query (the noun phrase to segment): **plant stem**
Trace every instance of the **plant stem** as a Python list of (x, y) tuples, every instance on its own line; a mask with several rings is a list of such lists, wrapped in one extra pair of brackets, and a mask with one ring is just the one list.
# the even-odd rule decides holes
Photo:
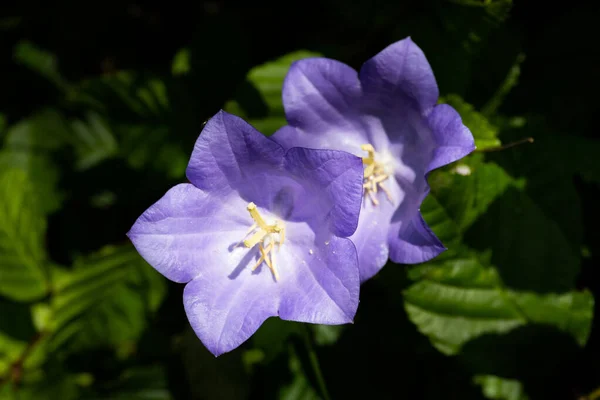
[(505, 145), (475, 150), (475, 152), (492, 152), (505, 150), (522, 144), (528, 143), (532, 143), (534, 142), (534, 138), (530, 137), (512, 142)]
[(310, 362), (314, 373), (317, 379), (318, 386), (322, 396), (323, 396), (324, 400), (331, 400), (327, 388), (320, 366), (316, 352), (313, 345), (313, 337), (312, 332), (308, 325), (304, 325), (304, 339)]

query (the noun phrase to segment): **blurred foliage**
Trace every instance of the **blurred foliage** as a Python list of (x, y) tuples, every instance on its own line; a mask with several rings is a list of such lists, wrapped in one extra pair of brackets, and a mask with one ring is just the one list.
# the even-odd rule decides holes
[[(517, 400), (597, 398), (600, 370), (595, 356), (600, 352), (594, 298), (600, 291), (597, 266), (600, 252), (597, 224), (600, 175), (593, 109), (599, 89), (594, 70), (599, 49), (583, 39), (592, 37), (597, 6), (576, 4), (544, 5), (547, 18), (538, 18), (539, 7), (531, 3), (512, 4), (511, 0), (464, 0), (412, 2), (326, 0), (317, 14), (309, 7), (259, 4), (230, 6), (221, 1), (199, 2), (198, 9), (168, 4), (157, 6), (110, 2), (3, 5), (0, 20), (4, 72), (0, 77), (6, 95), (0, 101), (0, 399), (292, 399), (345, 398), (478, 399)], [(249, 341), (235, 351), (215, 359), (203, 347), (189, 327), (181, 305), (182, 286), (167, 282), (140, 258), (124, 235), (137, 217), (175, 183), (184, 181), (188, 156), (204, 122), (220, 108), (242, 116), (267, 135), (285, 124), (280, 87), (293, 60), (321, 55), (341, 60), (356, 67), (387, 45), (408, 35), (424, 49), (436, 75), (444, 101), (456, 108), (476, 138), (477, 152), (430, 175), (431, 192), (420, 211), (449, 250), (433, 261), (413, 266), (390, 265), (362, 287), (361, 303), (353, 326), (311, 326), (269, 319)]]

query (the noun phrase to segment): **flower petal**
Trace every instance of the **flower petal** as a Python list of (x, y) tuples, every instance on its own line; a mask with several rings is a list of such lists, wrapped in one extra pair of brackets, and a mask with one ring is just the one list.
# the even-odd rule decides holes
[[(291, 149), (286, 153), (285, 160), (286, 169), (303, 181), (308, 188), (309, 197), (318, 198), (326, 197), (329, 201), (325, 210), (331, 232), (339, 236), (346, 237), (352, 235), (356, 229), (360, 212), (362, 196), (363, 165), (361, 159), (349, 153), (335, 150), (316, 150), (296, 147)], [(299, 203), (300, 209), (295, 211), (295, 217), (307, 220), (322, 217), (313, 206), (314, 202), (307, 198), (304, 202), (304, 207)]]
[(379, 103), (388, 108), (395, 107), (404, 99), (408, 100), (421, 114), (427, 114), (437, 102), (439, 95), (437, 84), (431, 68), (422, 50), (409, 37), (391, 45), (363, 64), (359, 75), (365, 95), (371, 99), (378, 99)]
[(427, 172), (445, 165), (460, 159), (475, 150), (474, 138), (469, 129), (463, 124), (460, 116), (456, 110), (447, 104), (440, 104), (434, 108), (427, 118), (432, 134), (437, 146), (434, 150), (433, 157), (427, 168)]
[[(446, 250), (444, 246), (427, 225), (418, 209), (429, 192), (429, 187), (426, 182), (420, 181), (423, 183), (415, 186), (417, 191), (407, 191), (404, 201), (393, 217), (388, 236), (390, 245), (390, 259), (396, 263), (411, 264), (428, 261)], [(463, 125), (460, 115), (450, 106), (443, 103), (434, 107), (427, 117), (427, 121), (435, 144), (433, 155), (424, 172), (425, 179), (432, 170), (453, 162), (471, 153), (475, 148), (473, 136), (467, 127)]]
[(203, 130), (195, 144), (186, 172), (187, 177), (196, 187), (206, 190), (225, 191), (248, 179), (266, 167), (279, 165), (283, 159), (284, 151), (282, 147), (259, 132), (241, 118), (220, 110), (216, 115), (209, 120)]
[(288, 123), (299, 131), (299, 135), (286, 135), (276, 133), (272, 138), (287, 148), (298, 146), (305, 147), (305, 143), (310, 143), (311, 148), (331, 148), (344, 149), (344, 144), (350, 147), (359, 149), (361, 144), (366, 142), (362, 135), (363, 130), (360, 123), (356, 118), (356, 110), (361, 91), (356, 70), (338, 61), (325, 58), (308, 58), (293, 63), (284, 81), (282, 97)]
[(252, 335), (268, 317), (277, 315), (279, 296), (271, 289), (277, 289), (268, 270), (257, 274), (247, 274), (241, 279), (232, 279), (214, 269), (208, 269), (186, 285), (184, 292), (184, 305), (187, 316), (194, 331), (208, 350), (216, 356), (235, 349)]
[(414, 264), (424, 262), (432, 259), (447, 249), (444, 246), (426, 224), (421, 215), (420, 212), (416, 212), (409, 220), (393, 220), (389, 230), (388, 239), (390, 247), (389, 255), (391, 260), (397, 263), (408, 264)]
[[(246, 203), (236, 196), (220, 197), (211, 195), (189, 184), (180, 184), (169, 190), (164, 196), (141, 215), (127, 234), (142, 257), (152, 266), (170, 280), (182, 283), (188, 282), (200, 274), (202, 270), (216, 268), (221, 270), (234, 267), (239, 264), (243, 256), (242, 252), (230, 251), (231, 246), (242, 240), (251, 223), (246, 210)], [(226, 271), (222, 274), (226, 276), (234, 271)]]
[(383, 268), (387, 261), (389, 252), (388, 237), (388, 231), (392, 217), (399, 203), (403, 200), (404, 194), (395, 180), (391, 179), (383, 182), (385, 188), (391, 195), (392, 201), (390, 201), (382, 191), (373, 195), (377, 197), (379, 204), (374, 206), (367, 195), (363, 200), (363, 205), (360, 216), (357, 230), (350, 238), (356, 247), (359, 259), (359, 270), (361, 283), (371, 278)]
[(294, 274), (284, 281), (285, 287), (282, 291), (281, 303), (279, 307), (279, 315), (281, 319), (303, 322), (323, 324), (340, 324), (352, 322), (358, 306), (359, 290), (360, 285), (356, 250), (351, 240), (320, 233), (316, 238), (304, 235), (305, 240), (295, 241), (280, 257), (281, 262), (294, 267), (289, 272)]

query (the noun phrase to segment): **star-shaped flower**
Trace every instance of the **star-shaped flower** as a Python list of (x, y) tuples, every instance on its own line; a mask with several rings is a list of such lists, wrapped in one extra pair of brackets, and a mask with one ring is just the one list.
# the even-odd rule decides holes
[(429, 192), (426, 175), (432, 170), (462, 158), (474, 150), (474, 140), (470, 131), (464, 126), (458, 113), (447, 104), (436, 105), (439, 95), (437, 84), (430, 66), (421, 50), (409, 37), (391, 45), (365, 63), (359, 72), (340, 62), (324, 58), (311, 58), (298, 61), (292, 65), (283, 85), (283, 103), (289, 125), (276, 132), (272, 138), (287, 148), (298, 146), (312, 148), (344, 150), (364, 158), (364, 198), (358, 229), (351, 238), (357, 247), (361, 282), (377, 274), (389, 257), (393, 262), (410, 264), (428, 261), (446, 249), (423, 220), (418, 208)]
[(357, 309), (360, 284), (356, 248), (347, 237), (353, 234), (357, 226), (362, 196), (362, 162), (360, 158), (341, 151), (293, 148), (286, 151), (278, 144), (261, 134), (241, 119), (220, 111), (206, 125), (196, 143), (187, 170), (187, 176), (191, 183), (176, 185), (138, 218), (128, 235), (143, 258), (168, 279), (187, 284), (184, 291), (184, 306), (191, 325), (205, 346), (216, 356), (233, 349), (249, 338), (268, 317), (277, 316), (286, 320), (324, 324), (341, 324), (351, 322)]

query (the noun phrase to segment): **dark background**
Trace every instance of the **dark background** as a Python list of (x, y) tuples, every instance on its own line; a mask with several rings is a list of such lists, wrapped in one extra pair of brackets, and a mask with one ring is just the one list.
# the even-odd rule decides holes
[[(138, 216), (173, 185), (185, 180), (179, 169), (166, 167), (170, 155), (154, 156), (168, 142), (176, 155), (189, 155), (203, 123), (234, 97), (252, 120), (268, 114), (268, 105), (250, 101), (255, 90), (245, 77), (251, 68), (297, 50), (309, 50), (357, 67), (389, 44), (410, 35), (425, 52), (436, 75), (442, 96), (456, 94), (480, 111), (496, 95), (519, 56), (523, 54), (518, 81), (493, 113), (497, 118), (522, 117), (528, 121), (524, 129), (500, 129), (499, 138), (505, 144), (531, 135), (537, 142), (484, 155), (513, 176), (529, 180), (525, 191), (548, 217), (557, 222), (575, 252), (582, 254), (577, 267), (565, 273), (536, 264), (535, 272), (527, 272), (529, 246), (542, 249), (556, 244), (544, 241), (541, 225), (520, 226), (500, 207), (492, 206), (463, 237), (468, 246), (481, 252), (490, 243), (506, 243), (506, 234), (520, 243), (495, 247), (492, 263), (502, 265), (501, 257), (520, 250), (515, 275), (500, 273), (510, 287), (547, 294), (567, 290), (599, 292), (600, 236), (597, 229), (599, 188), (597, 127), (600, 51), (597, 41), (598, 5), (576, 2), (494, 1), (484, 5), (472, 2), (425, 1), (327, 0), (320, 2), (245, 2), (165, 2), (153, 5), (120, 1), (24, 1), (0, 5), (0, 89), (0, 109), (9, 127), (47, 109), (58, 110), (62, 119), (85, 119), (89, 110), (96, 110), (114, 126), (142, 126), (129, 136), (116, 135), (120, 150), (87, 168), (77, 168), (78, 153), (56, 145), (49, 156), (60, 172), (55, 182), (62, 194), (60, 205), (47, 212), (46, 250), (53, 263), (67, 266), (105, 246), (128, 244), (124, 235)], [(332, 342), (319, 342), (320, 331), (308, 331), (317, 338), (317, 354), (332, 398), (484, 399), (473, 375), (493, 375), (522, 383), (523, 393), (487, 394), (492, 399), (580, 399), (600, 385), (598, 324), (594, 323), (587, 345), (580, 347), (565, 333), (535, 322), (503, 334), (483, 336), (467, 343), (458, 355), (447, 356), (433, 347), (407, 316), (402, 293), (413, 280), (404, 266), (388, 265), (382, 274), (363, 286), (359, 311), (354, 325), (334, 332)], [(307, 350), (304, 327), (269, 321), (252, 342), (215, 360), (190, 332), (181, 304), (182, 285), (168, 283), (164, 302), (148, 313), (141, 331), (124, 341), (89, 341), (64, 352), (54, 351), (43, 364), (44, 378), (30, 381), (11, 372), (0, 380), (2, 398), (149, 398), (152, 393), (177, 399), (312, 398), (321, 392)], [(135, 71), (136, 80), (158, 79), (163, 82), (170, 104), (156, 113), (136, 113), (94, 81), (121, 71)], [(62, 84), (20, 61), (15, 49), (25, 41), (54, 56)], [(0, 301), (0, 319), (11, 320), (35, 302)], [(173, 59), (182, 48), (189, 49), (189, 72), (177, 77), (172, 73)], [(36, 345), (37, 336), (26, 329), (10, 335)], [(262, 348), (259, 362), (252, 362), (254, 346)], [(506, 205), (522, 194), (504, 194)], [(79, 92), (93, 93), (94, 102), (78, 96)], [(108, 205), (99, 206), (90, 199), (102, 202), (108, 192)], [(137, 149), (141, 152), (133, 163), (128, 156)], [(59, 391), (47, 382), (63, 382)], [(61, 135), (49, 129), (42, 136)]]

